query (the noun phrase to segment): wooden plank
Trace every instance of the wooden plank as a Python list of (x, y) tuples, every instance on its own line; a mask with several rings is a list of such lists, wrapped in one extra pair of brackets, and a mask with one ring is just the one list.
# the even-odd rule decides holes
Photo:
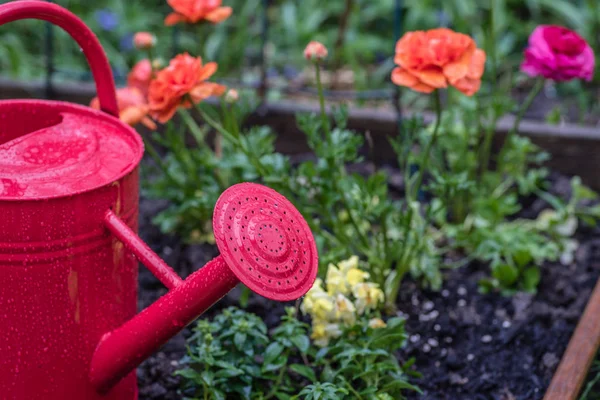
[(600, 279), (596, 285), (584, 312), (579, 322), (559, 365), (547, 390), (545, 395), (544, 400), (577, 400), (580, 393), (585, 382), (589, 368), (594, 360), (600, 345), (600, 324), (597, 319), (600, 314)]

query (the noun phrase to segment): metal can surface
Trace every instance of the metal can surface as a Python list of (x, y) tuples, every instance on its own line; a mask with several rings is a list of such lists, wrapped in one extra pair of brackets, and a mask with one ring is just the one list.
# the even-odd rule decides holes
[(137, 398), (136, 373), (131, 373), (103, 397), (89, 383), (88, 375), (92, 355), (103, 334), (116, 328), (136, 314), (138, 260), (104, 227), (103, 220), (106, 210), (111, 210), (137, 232), (139, 189), (138, 169), (143, 150), (142, 141), (133, 130), (107, 114), (67, 103), (17, 100), (0, 102), (0, 264), (0, 387), (2, 399), (102, 399), (129, 400)]

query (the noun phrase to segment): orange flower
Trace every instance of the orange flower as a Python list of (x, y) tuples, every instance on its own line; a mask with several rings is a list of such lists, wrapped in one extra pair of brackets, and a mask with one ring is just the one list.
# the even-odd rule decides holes
[(168, 4), (176, 11), (168, 15), (165, 20), (165, 24), (168, 26), (174, 25), (180, 22), (192, 23), (197, 23), (202, 20), (206, 20), (215, 24), (226, 20), (232, 13), (232, 7), (221, 7), (222, 0), (167, 0)]
[(396, 49), (395, 62), (398, 66), (392, 71), (392, 81), (399, 86), (405, 86), (419, 92), (430, 93), (436, 89), (446, 88), (449, 84), (470, 97), (479, 90), (485, 62), (485, 52), (477, 48), (475, 42), (470, 36), (452, 31), (446, 28), (439, 28), (427, 31), (408, 32), (397, 42)]
[(148, 95), (151, 115), (161, 123), (165, 123), (171, 119), (179, 106), (187, 108), (209, 97), (222, 95), (226, 90), (225, 86), (210, 82), (205, 82), (217, 71), (217, 63), (211, 62), (203, 65), (200, 57), (195, 58), (184, 52), (172, 59), (167, 67), (160, 71), (150, 85)]
[(138, 62), (132, 69), (127, 78), (128, 86), (137, 88), (145, 95), (147, 95), (149, 85), (152, 79), (153, 69), (151, 63), (147, 58)]
[[(117, 100), (119, 111), (119, 119), (129, 125), (134, 126), (140, 123), (153, 130), (157, 128), (156, 124), (148, 117), (149, 108), (145, 98), (141, 91), (137, 88), (133, 87), (117, 88)], [(90, 102), (90, 107), (96, 109), (100, 109), (100, 104), (97, 97)]]
[(134, 45), (137, 49), (142, 50), (146, 50), (151, 49), (155, 46), (156, 42), (156, 37), (152, 34), (148, 32), (139, 32), (134, 35), (133, 40)]
[(328, 54), (328, 50), (322, 43), (315, 41), (311, 41), (306, 47), (304, 51), (304, 56), (307, 60), (312, 61), (320, 61), (326, 58)]

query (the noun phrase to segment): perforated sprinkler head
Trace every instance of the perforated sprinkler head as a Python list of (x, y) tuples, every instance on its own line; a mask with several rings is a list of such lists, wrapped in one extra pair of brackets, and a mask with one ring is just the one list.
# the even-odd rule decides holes
[(318, 268), (318, 256), (315, 241), (306, 221), (294, 206), (283, 196), (271, 189), (261, 185), (249, 183), (243, 183), (231, 187), (222, 194), (215, 207), (213, 219), (213, 229), (217, 245), (226, 263), (239, 280), (256, 293), (272, 300), (283, 301), (294, 300), (304, 295), (312, 286), (316, 277)]

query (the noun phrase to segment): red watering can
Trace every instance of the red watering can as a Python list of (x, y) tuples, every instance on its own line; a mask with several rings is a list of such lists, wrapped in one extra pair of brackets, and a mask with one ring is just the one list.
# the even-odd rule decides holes
[[(137, 398), (135, 369), (138, 364), (237, 285), (240, 281), (259, 294), (274, 300), (287, 301), (299, 298), (311, 287), (317, 272), (317, 251), (311, 232), (300, 214), (285, 198), (269, 188), (254, 184), (240, 184), (226, 190), (217, 203), (212, 224), (220, 255), (184, 281), (136, 236), (138, 211), (138, 168), (143, 152), (143, 142), (135, 131), (119, 121), (113, 78), (106, 58), (96, 37), (77, 17), (61, 7), (41, 1), (19, 1), (0, 6), (0, 24), (20, 19), (35, 18), (49, 21), (63, 28), (79, 43), (89, 62), (95, 79), (102, 111), (63, 102), (28, 100), (0, 101), (0, 398), (5, 399), (110, 399), (129, 400)], [(138, 258), (170, 291), (148, 308), (136, 315), (137, 262)]]

